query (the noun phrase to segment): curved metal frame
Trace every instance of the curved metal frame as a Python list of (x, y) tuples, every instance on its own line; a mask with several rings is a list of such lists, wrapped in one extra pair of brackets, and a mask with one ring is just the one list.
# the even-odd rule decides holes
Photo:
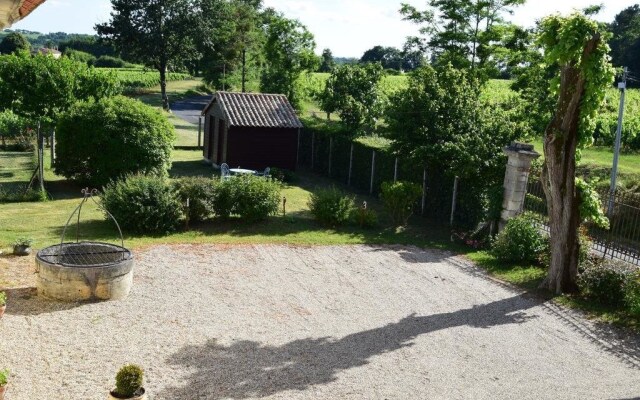
[[(97, 189), (91, 189), (91, 191), (88, 187), (80, 191), (84, 196), (80, 203), (73, 212), (70, 216), (66, 223), (62, 233), (60, 245), (60, 250), (62, 250), (67, 229), (71, 221), (77, 212), (76, 239), (75, 243), (79, 243), (79, 227), (82, 208), (85, 203), (90, 199), (95, 203), (97, 207), (106, 213), (112, 220), (115, 224), (118, 230), (120, 236), (121, 242), (121, 247), (124, 248), (124, 241), (122, 231), (119, 224), (113, 215), (94, 198), (99, 193)], [(123, 252), (123, 260), (126, 258)]]

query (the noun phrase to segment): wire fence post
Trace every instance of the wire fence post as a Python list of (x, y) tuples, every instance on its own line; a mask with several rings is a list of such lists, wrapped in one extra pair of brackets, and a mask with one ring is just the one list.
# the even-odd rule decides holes
[(375, 169), (376, 155), (376, 153), (374, 149), (372, 152), (371, 177), (370, 184), (370, 194), (373, 194), (374, 190)]
[(197, 145), (199, 149), (201, 146), (202, 128), (202, 116), (200, 116), (199, 119), (198, 137), (198, 143)]
[(37, 133), (38, 141), (38, 164), (39, 164), (38, 168), (39, 182), (40, 189), (43, 193), (45, 189), (44, 186), (44, 136), (42, 133), (40, 120), (38, 123), (38, 129)]
[(52, 169), (54, 168), (55, 158), (55, 144), (56, 140), (55, 136), (56, 133), (55, 128), (52, 130), (51, 139), (50, 149), (51, 153), (51, 159), (50, 164)]
[(330, 136), (329, 147), (329, 155), (328, 172), (328, 176), (331, 177), (332, 167), (332, 156), (333, 140), (333, 136)]
[(426, 202), (427, 182), (427, 170), (425, 166), (423, 173), (423, 181), (421, 209), (421, 213), (424, 217), (425, 212)]
[(450, 221), (450, 225), (453, 226), (457, 202), (458, 188), (459, 182), (459, 178), (460, 177), (456, 176), (454, 182), (453, 194), (451, 212)]
[(351, 143), (350, 152), (349, 169), (348, 174), (348, 178), (347, 185), (350, 186), (351, 184), (352, 173), (353, 163), (353, 157), (354, 147), (353, 142)]
[(311, 170), (315, 169), (314, 168), (315, 147), (315, 132), (316, 131), (312, 132), (311, 152)]
[(396, 183), (398, 178), (398, 157), (395, 158), (394, 173), (394, 183)]

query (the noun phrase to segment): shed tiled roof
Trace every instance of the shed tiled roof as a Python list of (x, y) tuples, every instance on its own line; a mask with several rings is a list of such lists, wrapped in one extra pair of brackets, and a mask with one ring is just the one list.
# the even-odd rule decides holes
[(25, 17), (38, 7), (40, 5), (46, 1), (44, 0), (24, 0), (22, 5), (20, 9), (20, 17), (23, 18)]
[(227, 123), (231, 126), (254, 127), (289, 128), (302, 128), (303, 126), (296, 114), (295, 110), (284, 95), (247, 93), (217, 92), (211, 102), (205, 109), (203, 113), (206, 113), (211, 106), (217, 102), (221, 105)]
[(28, 15), (40, 5), (46, 1), (44, 0), (0, 0), (0, 29), (4, 29), (10, 27), (10, 26)]

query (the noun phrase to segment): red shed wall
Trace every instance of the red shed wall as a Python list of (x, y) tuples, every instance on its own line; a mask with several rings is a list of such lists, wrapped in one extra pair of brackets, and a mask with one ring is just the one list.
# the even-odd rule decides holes
[(239, 127), (230, 127), (228, 133), (227, 153), (226, 162), (232, 168), (238, 167), (261, 170), (267, 167), (275, 167), (294, 171), (296, 167), (298, 136), (298, 128), (261, 128)]

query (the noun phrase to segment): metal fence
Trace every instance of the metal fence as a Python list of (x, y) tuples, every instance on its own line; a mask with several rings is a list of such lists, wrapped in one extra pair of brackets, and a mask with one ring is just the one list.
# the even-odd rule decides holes
[[(590, 237), (593, 243), (592, 249), (601, 256), (624, 261), (636, 265), (640, 265), (640, 195), (619, 191), (612, 195), (607, 190), (598, 192), (605, 206), (613, 204), (611, 216), (609, 216), (610, 228), (604, 229), (591, 224), (586, 225)], [(524, 210), (540, 215), (545, 222), (548, 218), (546, 200), (540, 180), (529, 181), (528, 189), (524, 205)], [(543, 224), (544, 229), (548, 230), (548, 225)]]

